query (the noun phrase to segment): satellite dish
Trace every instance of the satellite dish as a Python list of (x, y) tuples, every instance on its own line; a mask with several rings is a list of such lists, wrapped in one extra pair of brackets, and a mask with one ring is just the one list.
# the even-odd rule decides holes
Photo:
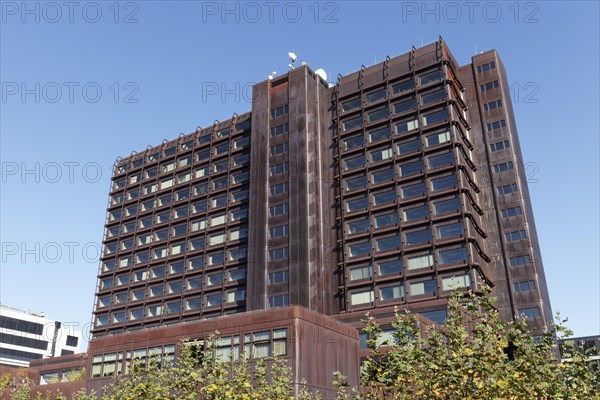
[(324, 69), (320, 68), (316, 70), (315, 73), (319, 76), (325, 81), (327, 81), (327, 74)]
[(293, 52), (288, 52), (288, 56), (292, 62), (293, 64), (297, 59), (297, 55)]

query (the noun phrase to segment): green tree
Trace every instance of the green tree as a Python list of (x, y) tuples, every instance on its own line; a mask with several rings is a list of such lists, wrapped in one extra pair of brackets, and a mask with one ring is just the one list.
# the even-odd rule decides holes
[(397, 330), (389, 342), (382, 342), (382, 330), (372, 317), (367, 317), (365, 331), (369, 336), (368, 345), (372, 352), (363, 365), (362, 380), (364, 395), (354, 390), (351, 394), (342, 379), (337, 379), (339, 390), (338, 399), (387, 399), (400, 400), (417, 399), (470, 400), (509, 399), (513, 400), (550, 399), (600, 399), (600, 374), (592, 371), (584, 354), (574, 351), (570, 362), (558, 362), (557, 355), (556, 336), (572, 334), (563, 325), (565, 321), (558, 321), (554, 332), (548, 332), (539, 337), (533, 338), (524, 318), (509, 322), (502, 321), (494, 307), (495, 299), (488, 296), (490, 289), (484, 288), (484, 295), (466, 294), (455, 291), (449, 299), (445, 326), (428, 329), (422, 337), (416, 325), (416, 318), (410, 314), (397, 312), (393, 327)]

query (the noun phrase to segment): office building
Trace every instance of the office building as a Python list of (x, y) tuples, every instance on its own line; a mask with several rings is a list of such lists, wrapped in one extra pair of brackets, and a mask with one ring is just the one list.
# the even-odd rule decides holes
[[(349, 338), (344, 351), (358, 351), (358, 331), (367, 310), (388, 329), (396, 307), (420, 314), (424, 323), (444, 323), (447, 295), (455, 288), (479, 289), (482, 283), (492, 285), (501, 315), (506, 320), (525, 314), (534, 332), (543, 332), (551, 321), (551, 311), (506, 74), (498, 54), (493, 50), (474, 56), (470, 63), (461, 67), (441, 40), (337, 79), (332, 85), (305, 65), (292, 69), (286, 74), (254, 85), (252, 110), (116, 161), (112, 182), (97, 291), (88, 370), (92, 384), (127, 368), (138, 350), (141, 358), (153, 348), (169, 356), (176, 354), (178, 339), (206, 337), (206, 326), (226, 326), (233, 345), (250, 358), (274, 354), (295, 358), (296, 354), (280, 343), (293, 337), (298, 319), (312, 320), (324, 327), (336, 321), (356, 327), (356, 338)], [(332, 365), (344, 365), (346, 355), (338, 353)], [(256, 332), (252, 319), (270, 322)], [(318, 359), (323, 353), (314, 350), (309, 358)], [(255, 344), (255, 334), (264, 341), (264, 347)], [(230, 328), (231, 321), (236, 321), (237, 333)]]
[(81, 340), (81, 333), (68, 326), (63, 326), (63, 323), (47, 318), (45, 314), (22, 310), (4, 305), (0, 305), (0, 366), (5, 368), (28, 367), (31, 360), (35, 360), (78, 353)]

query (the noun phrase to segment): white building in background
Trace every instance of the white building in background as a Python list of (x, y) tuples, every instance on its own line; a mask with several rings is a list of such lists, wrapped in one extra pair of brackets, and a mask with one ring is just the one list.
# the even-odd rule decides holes
[(19, 367), (28, 367), (31, 360), (78, 353), (81, 340), (81, 332), (77, 331), (71, 326), (64, 326), (61, 322), (46, 318), (44, 313), (35, 313), (7, 306), (0, 304), (0, 366)]

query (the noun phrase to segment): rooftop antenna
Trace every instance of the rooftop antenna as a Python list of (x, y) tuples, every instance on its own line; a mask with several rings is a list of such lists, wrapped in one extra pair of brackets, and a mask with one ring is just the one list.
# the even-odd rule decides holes
[(273, 71), (268, 77), (269, 80), (275, 79), (273, 78), (276, 76), (277, 72), (275, 71)]
[(295, 67), (295, 65), (297, 58), (298, 58), (296, 54), (292, 51), (293, 52), (288, 52), (288, 57), (289, 57), (291, 62), (287, 65), (292, 69), (296, 68)]

